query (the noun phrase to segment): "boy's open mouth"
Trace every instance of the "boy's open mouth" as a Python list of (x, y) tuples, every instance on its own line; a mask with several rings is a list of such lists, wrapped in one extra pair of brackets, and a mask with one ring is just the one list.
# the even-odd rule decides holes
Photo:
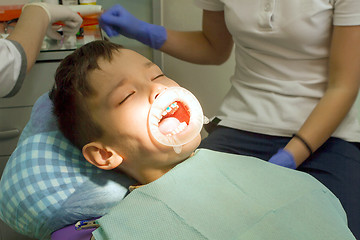
[(159, 142), (167, 146), (173, 146), (175, 151), (175, 146), (181, 146), (189, 142), (199, 135), (202, 127), (204, 118), (202, 109), (200, 104), (193, 94), (186, 89), (179, 87), (171, 87), (160, 93), (153, 103), (150, 109), (148, 119), (148, 125), (151, 135)]
[(163, 134), (169, 137), (179, 133), (183, 131), (189, 124), (190, 120), (190, 113), (187, 106), (183, 103), (179, 101), (176, 101), (171, 104), (163, 111), (162, 116), (162, 117), (159, 122), (159, 131)]

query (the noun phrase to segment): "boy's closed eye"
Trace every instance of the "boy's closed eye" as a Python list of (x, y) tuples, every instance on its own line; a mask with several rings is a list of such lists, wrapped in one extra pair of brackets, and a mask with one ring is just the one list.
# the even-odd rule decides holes
[(160, 74), (158, 75), (151, 80), (153, 81), (161, 77), (162, 77), (166, 76), (164, 74)]
[[(135, 95), (135, 91), (133, 91), (131, 92), (124, 97), (120, 102), (119, 105), (123, 104), (123, 103), (129, 99), (134, 93)], [(160, 74), (156, 76), (151, 80), (153, 81), (157, 79), (165, 76), (164, 74)]]
[(123, 104), (126, 100), (128, 100), (134, 93), (135, 95), (135, 91), (132, 91), (132, 92), (127, 95), (126, 95), (124, 99), (120, 101), (119, 105)]

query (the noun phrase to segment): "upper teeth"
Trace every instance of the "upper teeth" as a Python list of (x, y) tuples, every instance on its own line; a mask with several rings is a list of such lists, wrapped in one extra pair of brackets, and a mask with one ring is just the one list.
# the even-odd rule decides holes
[(179, 107), (177, 103), (178, 102), (175, 102), (173, 103), (163, 111), (162, 116), (165, 116), (174, 109), (180, 108)]

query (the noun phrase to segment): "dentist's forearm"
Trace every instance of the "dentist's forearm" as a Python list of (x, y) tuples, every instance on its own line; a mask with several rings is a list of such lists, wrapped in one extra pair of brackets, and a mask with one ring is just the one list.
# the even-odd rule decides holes
[(226, 51), (218, 51), (209, 41), (201, 31), (193, 32), (182, 32), (170, 30), (167, 30), (167, 40), (164, 44), (160, 49), (162, 51), (172, 56), (185, 61), (198, 64), (207, 64), (216, 65), (224, 63), (229, 57), (231, 52), (232, 46)]
[(184, 32), (167, 30), (167, 39), (160, 49), (170, 55), (185, 61), (200, 64), (211, 64), (218, 65), (224, 63), (230, 56), (233, 46), (232, 36), (228, 30), (225, 23), (224, 12), (222, 11), (218, 12), (208, 11), (203, 11), (203, 20), (202, 31), (192, 32)]
[[(356, 89), (334, 89), (326, 91), (327, 92), (310, 115), (297, 133), (308, 143), (314, 153), (329, 137), (330, 137), (340, 124), (349, 111), (356, 99), (357, 91)], [(309, 151), (302, 141), (294, 136), (285, 148), (292, 153), (297, 166), (298, 166), (307, 159), (310, 155)]]
[[(49, 19), (47, 14), (41, 7), (35, 6), (29, 6), (22, 13), (19, 19), (13, 32), (9, 35), (7, 39), (16, 41), (21, 44), (26, 54), (27, 60), (27, 71), (29, 71), (35, 62), (40, 50), (42, 42), (46, 32), (47, 27), (49, 23)], [(36, 20), (34, 20), (34, 16), (36, 16)]]
[[(333, 30), (329, 63), (329, 81), (327, 89), (323, 97), (298, 132), (301, 137), (309, 144), (314, 152), (331, 136), (346, 116), (356, 99), (360, 86), (360, 70), (359, 66), (360, 62), (360, 26), (335, 26)], [(299, 166), (309, 156), (309, 152), (301, 141), (294, 137), (287, 145), (285, 149), (291, 152), (294, 156), (295, 161)]]

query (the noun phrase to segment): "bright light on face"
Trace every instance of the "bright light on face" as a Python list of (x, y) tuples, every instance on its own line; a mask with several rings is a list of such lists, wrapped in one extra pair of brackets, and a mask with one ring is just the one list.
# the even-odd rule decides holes
[(181, 146), (193, 140), (200, 132), (202, 128), (204, 119), (203, 112), (200, 104), (194, 95), (186, 89), (179, 87), (172, 87), (167, 89), (158, 96), (153, 103), (149, 113), (149, 129), (154, 138), (163, 145), (174, 147), (175, 152), (180, 153), (181, 151)]

